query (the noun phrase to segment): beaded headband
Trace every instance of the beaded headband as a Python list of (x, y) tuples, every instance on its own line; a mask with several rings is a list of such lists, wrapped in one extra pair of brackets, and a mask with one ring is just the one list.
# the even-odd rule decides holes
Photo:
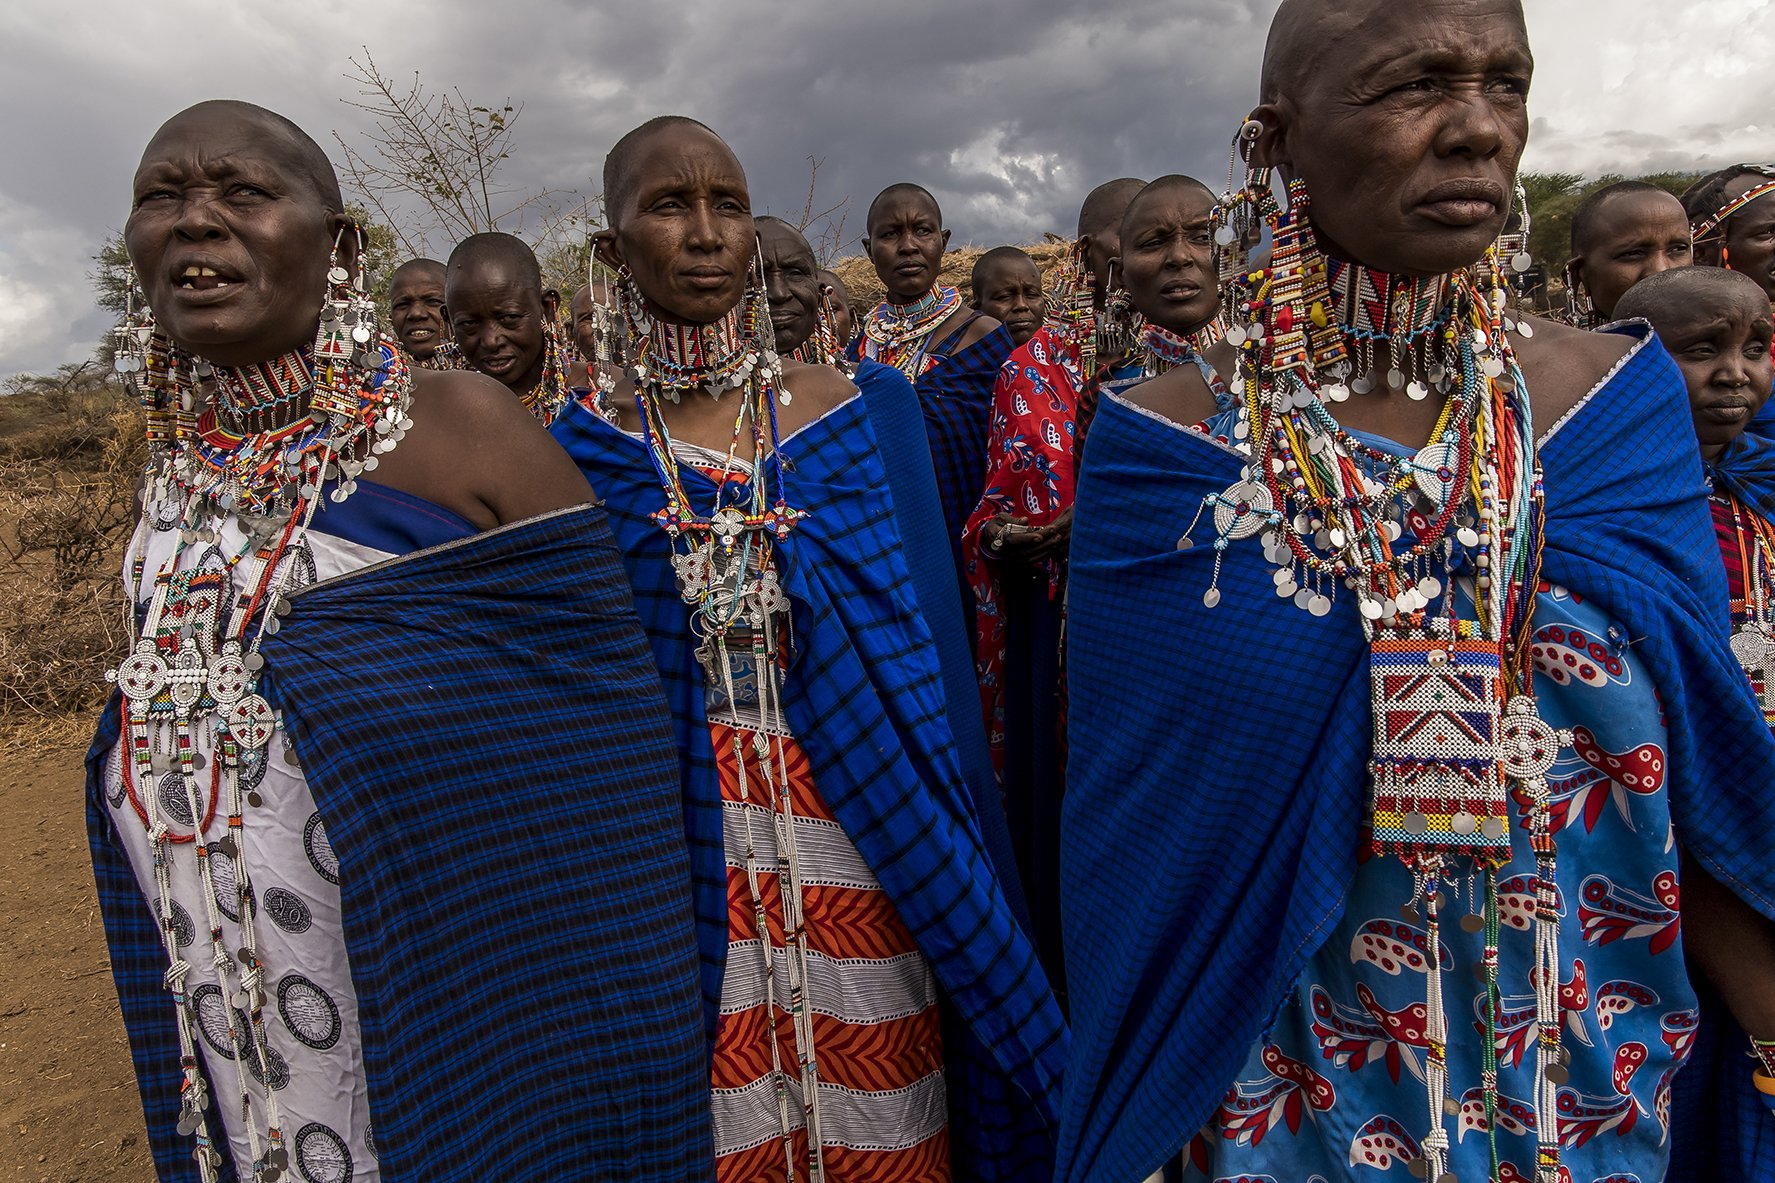
[(1691, 228), (1692, 236), (1696, 241), (1704, 240), (1723, 229), (1724, 223), (1732, 216), (1753, 202), (1775, 190), (1775, 179), (1770, 179), (1752, 188), (1739, 197), (1729, 201), (1716, 212), (1693, 223)]

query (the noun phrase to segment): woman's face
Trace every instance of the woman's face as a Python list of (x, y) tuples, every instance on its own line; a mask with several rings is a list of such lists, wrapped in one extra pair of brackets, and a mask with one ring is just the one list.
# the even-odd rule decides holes
[(684, 323), (705, 324), (718, 320), (741, 303), (756, 248), (755, 231), (744, 170), (725, 143), (708, 130), (688, 124), (671, 124), (661, 128), (633, 151), (620, 209), (611, 211), (612, 228), (600, 241), (601, 258), (615, 266), (626, 265), (642, 294), (661, 312)]
[(1333, 255), (1390, 273), (1421, 276), (1442, 275), (1479, 261), (1503, 229), (1528, 128), (1527, 97), (1534, 64), (1516, 0), (1420, 0), (1411, 4), (1369, 5), (1365, 14), (1335, 29), (1336, 37), (1316, 68), (1296, 70), (1282, 98), (1257, 110), (1265, 129), (1257, 144), (1258, 159), (1304, 181), (1311, 198), (1311, 220), (1323, 247)]
[(311, 342), (315, 336), (334, 239), (345, 219), (327, 206), (283, 130), (219, 106), (204, 105), (181, 114), (162, 127), (145, 150), (133, 183), (133, 204), (124, 232), (128, 252), (160, 329), (179, 346), (214, 363), (231, 367), (269, 360)]
[(1214, 196), (1199, 187), (1180, 185), (1149, 192), (1132, 204), (1121, 227), (1121, 270), (1123, 283), (1136, 308), (1150, 322), (1177, 334), (1189, 333), (1212, 321), (1219, 307), (1210, 218), (1215, 204)]

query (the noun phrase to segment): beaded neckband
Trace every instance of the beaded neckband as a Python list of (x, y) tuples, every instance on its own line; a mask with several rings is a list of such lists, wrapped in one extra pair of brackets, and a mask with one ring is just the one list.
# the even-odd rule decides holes
[(1144, 373), (1147, 378), (1156, 377), (1182, 365), (1192, 363), (1203, 357), (1206, 351), (1225, 337), (1225, 323), (1218, 316), (1207, 324), (1185, 334), (1179, 334), (1148, 322), (1141, 332), (1139, 353), (1144, 360)]
[[(767, 300), (760, 290), (750, 291), (742, 302), (716, 321), (704, 325), (671, 320), (656, 314), (635, 283), (627, 268), (619, 272), (622, 310), (628, 327), (630, 352), (634, 359), (627, 372), (638, 394), (645, 388), (676, 404), (684, 392), (700, 390), (716, 401), (728, 390), (738, 389), (759, 376), (764, 387), (775, 387), (774, 374), (759, 374), (760, 364), (776, 365), (775, 351), (759, 341), (760, 329), (769, 325)], [(791, 401), (787, 390), (778, 391), (784, 405)]]
[[(1215, 215), (1216, 240), (1225, 252), (1227, 340), (1239, 348), (1238, 406), (1230, 435), (1249, 458), (1240, 481), (1205, 500), (1178, 546), (1188, 549), (1197, 522), (1211, 510), (1215, 529), (1213, 576), (1203, 604), (1218, 606), (1221, 557), (1232, 543), (1260, 537), (1278, 594), (1318, 617), (1329, 615), (1340, 587), (1353, 594), (1370, 651), (1373, 743), (1369, 811), (1371, 853), (1398, 858), (1414, 877), (1406, 917), (1426, 927), (1428, 1053), (1424, 1076), (1431, 1122), (1412, 1174), (1438, 1180), (1447, 1172), (1448, 1026), (1440, 970), (1440, 913), (1460, 875), (1482, 876), (1484, 903), (1461, 926), (1484, 935), (1485, 999), (1481, 1051), (1485, 1130), (1497, 1129), (1498, 874), (1511, 858), (1509, 800), (1521, 801), (1543, 893), (1536, 909), (1533, 990), (1540, 1032), (1536, 1062), (1537, 1182), (1557, 1183), (1558, 1086), (1567, 1078), (1560, 1047), (1555, 858), (1546, 774), (1571, 736), (1540, 721), (1531, 692), (1530, 631), (1542, 545), (1543, 495), (1527, 392), (1504, 332), (1504, 297), (1497, 262), (1426, 281), (1400, 279), (1328, 260), (1312, 232), (1305, 184), (1290, 181), (1286, 210), (1276, 202), (1268, 169), (1252, 169), (1242, 187), (1231, 186)], [(1446, 400), (1428, 445), (1403, 459), (1360, 442), (1337, 423), (1327, 406), (1348, 396), (1353, 370), (1370, 384), (1384, 362), (1388, 386), (1421, 400), (1438, 391)], [(1472, 733), (1455, 740), (1414, 724), (1453, 694)], [(1268, 231), (1273, 249), (1266, 265), (1240, 265), (1237, 254)], [(1457, 596), (1452, 573), (1470, 555), (1473, 573), (1471, 605)], [(1501, 1174), (1494, 1140), (1491, 1179)]]

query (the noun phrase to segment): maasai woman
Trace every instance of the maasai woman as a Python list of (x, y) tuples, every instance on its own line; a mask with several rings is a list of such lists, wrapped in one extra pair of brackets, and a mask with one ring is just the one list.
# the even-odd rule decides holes
[(999, 246), (985, 252), (976, 260), (970, 279), (970, 307), (1004, 324), (1015, 349), (1024, 346), (1044, 324), (1046, 307), (1042, 276), (1034, 261), (1025, 251), (1013, 246)]
[(828, 366), (778, 361), (744, 172), (724, 141), (698, 122), (671, 115), (648, 122), (619, 141), (604, 165), (609, 229), (598, 236), (598, 257), (618, 271), (634, 366), (616, 398), (617, 423), (575, 407), (555, 431), (606, 494), (677, 721), (702, 952), (718, 1179), (729, 1180), (1039, 1179), (1051, 1169), (1048, 1125), (1065, 1035), (1054, 1000), (989, 861), (948, 725), (938, 654), (923, 620), (871, 414), (848, 377)]
[(958, 289), (940, 283), (940, 269), (950, 236), (935, 198), (920, 186), (903, 182), (886, 188), (869, 207), (865, 245), (888, 297), (863, 318), (862, 331), (853, 342), (849, 356), (895, 366), (915, 383), (923, 405), (944, 514), (944, 530), (951, 548), (962, 599), (965, 626), (971, 633), (974, 619), (973, 595), (966, 577), (961, 538), (966, 522), (984, 490), (993, 383), (1012, 349), (1010, 336), (995, 319), (965, 306)]
[[(1765, 720), (1775, 726), (1775, 679), (1771, 679), (1771, 637), (1775, 630), (1775, 445), (1745, 430), (1769, 399), (1775, 375), (1770, 342), (1775, 325), (1765, 293), (1748, 276), (1709, 267), (1660, 274), (1631, 288), (1616, 307), (1619, 317), (1647, 319), (1675, 360), (1687, 384), (1694, 427), (1712, 487), (1710, 503), (1730, 596), (1734, 652), (1762, 706)], [(1765, 992), (1722, 997), (1703, 987), (1692, 1061), (1675, 1081), (1670, 1182), (1775, 1178), (1775, 1038), (1752, 1039), (1754, 1073), (1743, 1057), (1746, 1028), (1763, 1037), (1775, 1036), (1775, 1006)], [(1684, 880), (1683, 918), (1690, 934), (1745, 907), (1728, 893), (1705, 892), (1706, 880)], [(1775, 976), (1775, 944), (1740, 941), (1729, 946), (1733, 960), (1761, 964), (1764, 981)], [(1691, 944), (1698, 956), (1721, 946), (1716, 943)], [(1741, 980), (1728, 974), (1723, 985)]]
[[(466, 372), (413, 372), (376, 326), (360, 245), (325, 153), (290, 121), (250, 104), (210, 101), (167, 121), (144, 150), (124, 237), (148, 303), (120, 333), (119, 367), (142, 392), (152, 457), (124, 570), (132, 643), (88, 760), (87, 818), (101, 907), (157, 1168), (162, 1180), (701, 1178), (706, 1151), (693, 932), (667, 713), (604, 515), (572, 462), (496, 383)], [(197, 376), (214, 377), (214, 402), (196, 401)]]
[(389, 289), (390, 327), (410, 364), (427, 369), (450, 369), (456, 367), (457, 355), (450, 336), (445, 307), (445, 266), (435, 260), (420, 258), (403, 263), (391, 276)]
[(1708, 175), (1685, 191), (1682, 199), (1692, 230), (1696, 265), (1721, 267), (1748, 275), (1775, 302), (1775, 164), (1737, 164)]
[(1672, 268), (1689, 266), (1694, 261), (1688, 218), (1681, 201), (1668, 192), (1646, 182), (1624, 181), (1600, 189), (1586, 197), (1572, 214), (1570, 233), (1571, 256), (1565, 268), (1572, 324), (1589, 329), (1615, 319), (1615, 306), (1621, 295), (1643, 278)]
[[(1063, 900), (1075, 1052), (1068, 1069), (1059, 1178), (1137, 1183), (1169, 1163), (1193, 1178), (1367, 1179), (1404, 1167), (1427, 1180), (1660, 1179), (1666, 1167), (1669, 1083), (1687, 1053), (1697, 1011), (1682, 952), (1720, 939), (1683, 923), (1678, 894), (1716, 879), (1760, 909), (1774, 910), (1775, 744), (1727, 646), (1725, 585), (1696, 468), (1681, 377), (1646, 329), (1603, 335), (1509, 317), (1494, 258), (1527, 131), (1532, 53), (1516, 0), (1411, 6), (1284, 0), (1269, 34), (1260, 103), (1237, 138), (1251, 165), (1215, 232), (1230, 250), (1267, 237), (1267, 258), (1233, 257), (1228, 336), (1241, 355), (1226, 412), (1195, 367), (1180, 367), (1099, 408), (1077, 507), (1069, 621), (1073, 737), (1080, 744), (1063, 813)], [(1769, 921), (1745, 909), (1734, 940), (1766, 940)]]
[[(1708, 175), (1685, 191), (1682, 200), (1691, 225), (1696, 265), (1716, 266), (1746, 274), (1775, 302), (1775, 164), (1736, 164)], [(1748, 429), (1753, 434), (1775, 439), (1775, 404), (1767, 405)]]
[(1187, 177), (1171, 176), (1142, 187), (1131, 197), (1114, 238), (1127, 295), (1144, 324), (1137, 347), (1086, 385), (1077, 368), (1082, 348), (1046, 327), (1011, 357), (996, 386), (991, 454), (994, 462), (984, 497), (969, 521), (963, 544), (978, 605), (976, 647), (982, 698), (1022, 877), (1031, 894), (1033, 928), (1051, 977), (1061, 980), (1059, 917), (1059, 814), (1064, 785), (1063, 605), (1073, 498), (1086, 418), (1080, 413), (1081, 389), (1131, 384), (1180, 364), (1203, 364), (1200, 353), (1212, 342), (1219, 305), (1209, 222), (1215, 199), (1205, 186)]
[(800, 232), (780, 218), (756, 217), (761, 265), (778, 355), (812, 364), (834, 366), (854, 382), (862, 398), (885, 468), (902, 548), (921, 613), (931, 633), (943, 675), (946, 714), (987, 847), (1015, 912), (1027, 929), (1027, 913), (977, 703), (972, 641), (961, 628), (959, 603), (943, 538), (935, 475), (916, 392), (909, 381), (895, 368), (871, 361), (847, 362), (836, 347), (835, 306), (814, 265), (812, 248)]
[(446, 297), (453, 336), (464, 365), (500, 382), (547, 427), (567, 402), (569, 388), (588, 383), (584, 364), (570, 357), (563, 347), (558, 323), (559, 294), (543, 286), (540, 266), (532, 249), (513, 235), (495, 232), (472, 235), (453, 250), (446, 271)]

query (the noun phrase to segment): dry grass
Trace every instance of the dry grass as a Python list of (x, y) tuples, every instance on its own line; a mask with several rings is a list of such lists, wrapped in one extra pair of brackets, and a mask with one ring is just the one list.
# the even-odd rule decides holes
[[(868, 311), (884, 297), (885, 289), (867, 256), (852, 256), (840, 260), (830, 268), (841, 279), (855, 306), (861, 311)], [(940, 275), (941, 283), (959, 288), (965, 299), (971, 297), (971, 273), (975, 263), (989, 248), (968, 247), (950, 251), (945, 257)], [(1055, 240), (1036, 244), (1021, 244), (1020, 248), (1030, 255), (1045, 276), (1064, 261), (1069, 246), (1068, 242)]]
[(56, 715), (91, 707), (104, 696), (103, 672), (120, 651), (124, 608), (119, 577), (122, 552), (133, 520), (133, 492), (144, 458), (139, 418), (127, 395), (116, 385), (91, 379), (0, 397), (0, 714)]

